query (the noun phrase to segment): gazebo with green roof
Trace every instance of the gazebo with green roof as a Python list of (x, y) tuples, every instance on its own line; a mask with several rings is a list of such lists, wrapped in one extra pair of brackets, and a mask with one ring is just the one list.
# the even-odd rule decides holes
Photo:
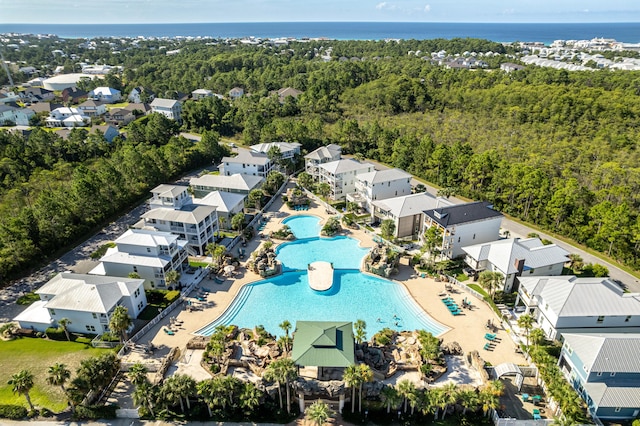
[(296, 365), (303, 367), (317, 367), (319, 380), (323, 377), (323, 368), (345, 368), (355, 363), (355, 348), (352, 322), (310, 321), (297, 321), (296, 328), (293, 338), (292, 358)]

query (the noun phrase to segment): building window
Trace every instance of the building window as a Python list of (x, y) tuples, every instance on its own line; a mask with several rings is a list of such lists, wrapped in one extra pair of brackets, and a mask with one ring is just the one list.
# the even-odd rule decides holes
[(97, 317), (96, 313), (92, 313), (92, 317), (95, 319), (97, 319)]
[(55, 316), (56, 314), (54, 309), (50, 309), (50, 315)]
[(473, 234), (473, 238), (475, 241), (476, 235), (476, 234)]
[(598, 323), (600, 324), (604, 322), (604, 318), (606, 317), (603, 316), (598, 316), (597, 320), (597, 324)]
[(152, 252), (151, 251), (151, 248), (149, 247), (146, 248), (148, 253)]
[(616, 373), (617, 372), (611, 372), (610, 375), (610, 377), (615, 377)]
[(138, 272), (137, 266), (133, 266), (133, 270), (134, 272)]
[(615, 412), (620, 412), (621, 411), (621, 407), (616, 407), (615, 410)]
[(89, 331), (94, 332), (96, 331), (95, 326), (91, 325), (86, 325), (86, 330)]
[(602, 376), (602, 372), (597, 372), (597, 376), (599, 377)]
[(629, 322), (631, 318), (631, 315), (628, 315), (627, 317), (626, 315), (625, 322)]

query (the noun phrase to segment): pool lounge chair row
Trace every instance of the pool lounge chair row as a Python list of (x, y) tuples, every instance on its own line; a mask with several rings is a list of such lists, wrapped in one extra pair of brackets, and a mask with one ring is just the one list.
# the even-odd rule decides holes
[(442, 299), (441, 299), (451, 313), (452, 315), (457, 316), (455, 315), (460, 315), (462, 312), (456, 302), (450, 297), (446, 297)]
[(293, 207), (295, 211), (305, 211), (309, 209), (309, 206), (307, 205), (295, 205)]

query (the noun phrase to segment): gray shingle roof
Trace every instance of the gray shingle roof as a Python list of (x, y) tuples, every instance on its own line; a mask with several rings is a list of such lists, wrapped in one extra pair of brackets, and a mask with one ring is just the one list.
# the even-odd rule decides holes
[(503, 214), (493, 209), (490, 203), (480, 201), (455, 205), (451, 206), (428, 210), (423, 213), (445, 228), (464, 223), (468, 223), (493, 218), (502, 217)]
[(342, 147), (338, 145), (334, 144), (329, 145), (325, 146), (319, 148), (304, 156), (305, 159), (321, 160), (334, 157), (341, 153)]

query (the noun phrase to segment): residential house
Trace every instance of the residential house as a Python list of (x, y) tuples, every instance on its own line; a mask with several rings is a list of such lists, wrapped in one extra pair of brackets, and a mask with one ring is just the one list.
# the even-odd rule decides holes
[(305, 375), (328, 381), (329, 377), (325, 377), (325, 367), (333, 371), (339, 368), (343, 369), (355, 364), (355, 345), (353, 331), (353, 326), (351, 322), (309, 321), (297, 321), (292, 344), (291, 358), (298, 367), (305, 369)]
[(104, 115), (107, 111), (105, 103), (101, 101), (97, 101), (92, 99), (90, 99), (83, 102), (77, 106), (77, 109), (84, 115), (88, 117), (98, 117)]
[(155, 98), (150, 105), (152, 112), (159, 113), (165, 116), (170, 119), (180, 122), (181, 118), (182, 105), (180, 101), (174, 100), (173, 99)]
[(110, 143), (112, 143), (115, 137), (120, 136), (120, 133), (117, 128), (112, 125), (93, 125), (90, 130), (91, 133), (95, 133), (100, 132), (105, 140)]
[(423, 211), (433, 209), (444, 206), (449, 206), (453, 204), (441, 197), (435, 197), (427, 193), (417, 193), (408, 195), (378, 200), (372, 202), (373, 207), (372, 212), (377, 221), (388, 220), (392, 220), (395, 226), (394, 237), (399, 238), (409, 237), (413, 238), (419, 235), (423, 227), (423, 222), (424, 218)]
[(88, 98), (110, 104), (116, 103), (121, 101), (121, 92), (116, 89), (108, 87), (98, 87), (89, 92)]
[(304, 156), (305, 162), (305, 171), (315, 179), (313, 180), (318, 180), (320, 175), (319, 165), (329, 162), (340, 160), (341, 158), (342, 146), (334, 144), (329, 144), (329, 145), (321, 147)]
[(150, 210), (142, 215), (142, 220), (134, 226), (139, 229), (150, 229), (172, 233), (187, 241), (186, 251), (192, 255), (204, 255), (206, 251), (206, 245), (214, 241), (214, 235), (218, 230), (218, 223), (216, 207), (194, 204), (186, 186), (172, 185), (160, 185), (151, 191), (153, 196), (149, 202)]
[(229, 92), (229, 96), (231, 100), (235, 100), (243, 96), (244, 94), (244, 89), (239, 87), (233, 87)]
[(465, 255), (462, 247), (498, 240), (500, 227), (503, 216), (500, 212), (494, 210), (488, 202), (471, 202), (432, 209), (424, 211), (424, 231), (435, 225), (442, 235), (442, 242), (440, 248), (442, 257), (452, 259)]
[(47, 90), (43, 88), (37, 87), (32, 87), (24, 90), (19, 93), (20, 97), (26, 102), (49, 102), (54, 100), (55, 96), (53, 91)]
[(564, 340), (558, 364), (564, 376), (585, 401), (592, 416), (599, 419), (619, 423), (623, 421), (629, 422), (639, 417), (640, 411), (640, 359), (637, 355), (640, 351), (640, 333), (584, 334), (563, 333)]
[(250, 149), (255, 152), (259, 152), (267, 155), (272, 148), (276, 148), (280, 151), (282, 159), (294, 159), (295, 157), (300, 155), (301, 144), (296, 142), (292, 143), (286, 142), (272, 142), (268, 143), (262, 143), (250, 146)]
[(40, 298), (14, 319), (23, 328), (32, 329), (43, 332), (49, 327), (57, 327), (60, 319), (65, 318), (70, 320), (67, 328), (70, 333), (99, 334), (109, 331), (109, 321), (114, 309), (118, 306), (126, 307), (130, 316), (135, 320), (148, 304), (144, 290), (144, 280), (109, 276), (102, 276), (64, 272), (57, 275), (41, 287), (35, 292)]
[(27, 107), (27, 108), (31, 110), (35, 113), (37, 114), (43, 112), (47, 112), (45, 113), (49, 114), (54, 110), (63, 106), (62, 104), (45, 102), (40, 102), (38, 103), (33, 103)]
[(194, 202), (195, 204), (212, 206), (216, 208), (220, 228), (230, 228), (232, 217), (237, 214), (243, 212), (244, 208), (244, 202), (246, 198), (246, 194), (235, 193), (220, 191), (214, 191), (207, 194), (202, 198), (194, 198)]
[(61, 107), (52, 111), (49, 116), (45, 121), (47, 127), (83, 127), (88, 125), (90, 121), (90, 118), (82, 114), (82, 112), (76, 108)]
[(64, 103), (68, 103), (75, 104), (83, 101), (87, 99), (89, 94), (85, 91), (79, 89), (75, 87), (70, 87), (63, 89), (61, 93), (61, 97)]
[(151, 114), (152, 110), (150, 105), (146, 103), (131, 103), (124, 108), (124, 109), (130, 111), (134, 116), (134, 117)]
[(17, 103), (20, 99), (20, 96), (16, 94), (12, 91), (2, 90), (0, 90), (0, 105), (7, 104), (13, 104)]
[(151, 102), (155, 97), (155, 93), (149, 89), (141, 86), (139, 86), (132, 89), (128, 96), (129, 102), (134, 103), (144, 103)]
[(145, 288), (150, 289), (168, 289), (166, 274), (171, 271), (177, 271), (180, 275), (188, 269), (188, 256), (185, 247), (188, 242), (171, 233), (139, 229), (130, 229), (115, 240), (116, 247), (109, 248), (105, 254), (100, 260), (100, 264), (89, 273), (93, 274), (126, 277), (134, 273), (144, 280)]
[(282, 88), (276, 91), (271, 91), (270, 94), (272, 96), (277, 96), (280, 103), (284, 103), (286, 98), (289, 96), (294, 97), (292, 98), (297, 99), (298, 96), (303, 93), (302, 91), (289, 87), (285, 87), (287, 88)]
[(236, 174), (241, 174), (264, 177), (265, 179), (269, 172), (273, 170), (275, 163), (271, 161), (266, 154), (238, 148), (236, 157), (223, 157), (219, 167), (221, 175), (230, 176)]
[(353, 159), (343, 159), (325, 163), (319, 165), (319, 182), (329, 184), (330, 188), (329, 197), (334, 200), (338, 200), (345, 199), (347, 194), (353, 193), (355, 189), (356, 175), (371, 172), (375, 170), (373, 164), (369, 163), (362, 163)]
[(516, 305), (524, 304), (526, 312), (531, 313), (540, 327), (549, 339), (560, 340), (563, 333), (599, 333), (640, 332), (640, 293), (625, 293), (619, 285), (608, 278), (577, 278), (573, 276), (541, 276), (539, 277), (520, 277)]
[(521, 70), (525, 68), (525, 66), (513, 63), (512, 63), (506, 62), (508, 63), (504, 63), (500, 64), (500, 69), (508, 73), (514, 71), (516, 71)]
[(17, 108), (12, 106), (0, 104), (0, 125), (4, 126), (9, 125), (13, 125), (28, 126), (30, 121), (31, 117), (35, 115), (33, 111), (27, 108)]
[(263, 177), (244, 174), (224, 175), (205, 174), (191, 179), (190, 184), (194, 192), (195, 196), (201, 198), (212, 192), (219, 191), (246, 195), (254, 189), (260, 188), (264, 181)]
[(212, 97), (214, 96), (213, 91), (212, 91), (208, 89), (197, 89), (191, 92), (191, 96), (193, 100), (198, 100), (203, 99), (208, 97)]
[(555, 244), (544, 245), (539, 238), (520, 239), (515, 237), (514, 239), (506, 239), (468, 246), (462, 248), (466, 254), (465, 261), (475, 272), (476, 276), (483, 271), (500, 272), (504, 278), (500, 290), (507, 292), (513, 291), (513, 287), (516, 277), (525, 276), (551, 276), (562, 275), (564, 264), (569, 261), (568, 252)]
[(123, 108), (113, 108), (108, 110), (105, 116), (105, 121), (108, 123), (118, 127), (125, 126), (135, 119), (134, 114), (130, 110)]
[(376, 170), (366, 173), (360, 173), (355, 178), (355, 192), (347, 194), (346, 199), (350, 202), (354, 202), (366, 210), (373, 214), (373, 208), (372, 203), (377, 200), (381, 200), (394, 197), (399, 197), (411, 194), (411, 182), (412, 176), (408, 173), (402, 170), (395, 168), (390, 169)]

